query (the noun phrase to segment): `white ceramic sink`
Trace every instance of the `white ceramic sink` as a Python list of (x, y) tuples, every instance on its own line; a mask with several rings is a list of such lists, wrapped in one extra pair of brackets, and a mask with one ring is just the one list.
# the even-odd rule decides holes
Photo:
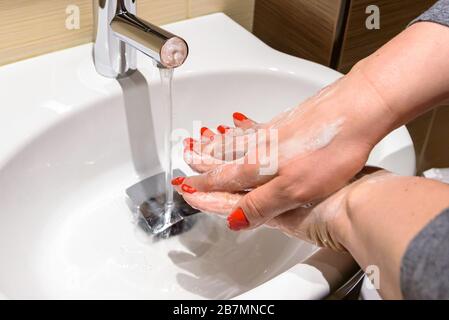
[[(191, 299), (204, 298), (321, 298), (329, 293), (335, 279), (350, 272), (353, 265), (347, 257), (336, 258), (333, 253), (319, 263), (312, 263), (315, 247), (272, 230), (263, 228), (250, 232), (235, 233), (227, 230), (225, 222), (219, 218), (201, 214), (193, 229), (179, 236), (156, 242), (138, 228), (125, 202), (125, 189), (145, 177), (162, 171), (159, 162), (163, 128), (158, 73), (145, 57), (139, 56), (139, 72), (120, 82), (97, 75), (91, 60), (91, 44), (89, 44), (9, 65), (0, 68), (0, 294), (7, 298), (84, 298)], [(221, 13), (166, 26), (170, 30), (182, 36), (189, 42), (191, 51), (188, 62), (175, 72), (174, 125), (191, 133), (193, 120), (202, 120), (204, 125), (231, 124), (231, 114), (235, 111), (244, 112), (261, 121), (266, 121), (286, 108), (293, 107), (342, 75), (321, 66), (274, 51)], [(370, 163), (404, 174), (414, 174), (414, 149), (406, 128), (399, 128), (378, 145), (370, 158)], [(191, 174), (178, 154), (176, 166)]]

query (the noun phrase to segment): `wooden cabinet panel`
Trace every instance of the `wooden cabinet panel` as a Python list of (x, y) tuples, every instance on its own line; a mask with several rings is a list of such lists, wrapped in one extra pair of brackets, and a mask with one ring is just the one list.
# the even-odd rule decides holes
[(333, 49), (337, 33), (337, 29), (344, 0), (257, 0), (255, 10), (254, 25), (253, 30), (255, 35), (274, 48), (289, 54), (300, 57), (326, 65), (330, 64)]
[(449, 167), (449, 125), (448, 127), (449, 119), (449, 104), (446, 104), (433, 111), (435, 113), (430, 126), (427, 132), (425, 143), (419, 157), (420, 160), (418, 164), (419, 171), (424, 171), (433, 168), (445, 168)]
[[(436, 0), (351, 0), (348, 17), (346, 24), (342, 46), (338, 66), (338, 70), (345, 73), (348, 72), (355, 63), (371, 54), (407, 27), (409, 23), (436, 2)], [(380, 29), (368, 30), (366, 27), (365, 22), (369, 14), (365, 13), (368, 5), (377, 5), (380, 10)]]

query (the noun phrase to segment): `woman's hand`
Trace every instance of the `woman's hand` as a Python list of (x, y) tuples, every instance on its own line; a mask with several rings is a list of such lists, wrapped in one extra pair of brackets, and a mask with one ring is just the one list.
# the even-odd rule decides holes
[(295, 109), (285, 112), (268, 123), (258, 124), (239, 113), (234, 114), (235, 128), (220, 128), (222, 134), (217, 135), (207, 128), (202, 130), (202, 141), (187, 139), (185, 147), (185, 159), (200, 175), (186, 178), (182, 183), (181, 189), (186, 193), (205, 192), (220, 192), (237, 193), (241, 195), (232, 207), (227, 203), (225, 214), (232, 213), (228, 218), (230, 229), (237, 230), (257, 227), (283, 213), (297, 209), (311, 202), (315, 202), (328, 196), (343, 187), (365, 164), (371, 150), (378, 141), (392, 129), (393, 118), (388, 115), (388, 109), (375, 89), (367, 85), (363, 74), (355, 68), (349, 75), (319, 93)]
[[(347, 195), (351, 187), (347, 186), (323, 201), (309, 208), (302, 207), (288, 211), (273, 218), (265, 223), (269, 227), (276, 228), (288, 235), (294, 237), (304, 240), (319, 246), (328, 247), (335, 250), (344, 251), (345, 249), (334, 236), (333, 227), (345, 212)], [(226, 192), (199, 192), (191, 193), (184, 191), (180, 186), (176, 186), (178, 191), (191, 206), (204, 212), (226, 216), (243, 198), (244, 194), (234, 194)], [(233, 222), (234, 217), (228, 219), (229, 228), (233, 223), (235, 227), (240, 225), (239, 219)]]
[[(275, 228), (290, 236), (304, 240), (319, 246), (331, 248), (332, 250), (344, 251), (345, 248), (341, 240), (347, 228), (347, 224), (350, 208), (348, 203), (350, 196), (359, 186), (371, 181), (379, 181), (393, 175), (390, 173), (376, 168), (366, 167), (358, 175), (354, 181), (323, 200), (309, 207), (302, 207), (291, 210), (277, 216), (265, 223), (267, 226)], [(225, 216), (244, 198), (244, 194), (236, 194), (225, 192), (197, 192), (191, 193), (182, 189), (181, 185), (177, 185), (176, 188), (190, 205), (204, 212)], [(238, 223), (231, 220), (229, 224)]]
[[(218, 160), (204, 166), (196, 165), (196, 169), (204, 174), (184, 180), (185, 188), (191, 191), (219, 191), (240, 192), (250, 190), (233, 208), (229, 221), (239, 221), (238, 225), (230, 225), (234, 230), (257, 226), (284, 212), (298, 208), (302, 205), (325, 197), (339, 189), (363, 166), (374, 145), (390, 132), (449, 97), (448, 81), (449, 77), (447, 58), (449, 50), (449, 42), (441, 40), (447, 38), (449, 28), (433, 23), (421, 22), (410, 27), (374, 54), (358, 63), (345, 77), (295, 109), (266, 124), (258, 125), (255, 129), (276, 129), (278, 139), (263, 139), (263, 134), (242, 132), (241, 128), (232, 129), (229, 134), (233, 136), (230, 143), (215, 142), (211, 145), (222, 147), (203, 151), (202, 144), (190, 141), (188, 145), (194, 151), (196, 160)], [(271, 151), (273, 143), (277, 161), (276, 172), (262, 171), (271, 162), (271, 157), (259, 156), (259, 150), (265, 148)], [(234, 120), (238, 126), (247, 125), (247, 120), (243, 117)]]
[[(243, 152), (244, 158), (251, 154), (250, 144), (240, 146), (227, 154), (231, 160), (223, 158), (223, 152), (203, 153), (196, 142), (189, 141), (187, 150), (195, 149), (197, 160), (217, 158), (219, 163), (198, 169), (201, 176), (175, 180), (176, 187), (192, 205), (205, 211), (210, 208), (224, 215), (233, 212), (228, 218), (231, 227), (235, 230), (256, 226), (266, 221), (290, 234), (304, 236), (310, 241), (332, 246), (346, 248), (364, 270), (369, 266), (377, 266), (381, 274), (380, 291), (384, 298), (402, 298), (400, 278), (403, 258), (407, 248), (417, 233), (448, 206), (449, 189), (447, 185), (423, 178), (391, 176), (367, 178), (366, 183), (351, 184), (331, 196), (325, 196), (331, 189), (337, 190), (361, 167), (372, 147), (393, 129), (402, 125), (449, 98), (449, 66), (447, 58), (449, 54), (448, 28), (439, 24), (428, 22), (419, 22), (408, 28), (374, 54), (357, 64), (343, 80), (306, 102), (296, 113), (280, 116), (279, 135), (280, 146), (291, 137), (303, 138), (340, 118), (344, 119), (329, 143), (303, 152), (287, 161), (280, 162), (277, 172), (268, 177), (260, 178), (257, 171), (261, 158), (254, 166), (234, 162)], [(301, 204), (320, 198), (311, 209), (300, 208)], [(278, 214), (287, 207), (293, 207), (284, 214)], [(236, 121), (236, 125), (246, 122), (243, 118)], [(411, 287), (426, 289), (418, 283)], [(286, 148), (297, 153), (297, 148)], [(237, 192), (224, 193), (224, 189)], [(235, 135), (245, 135), (238, 131)]]

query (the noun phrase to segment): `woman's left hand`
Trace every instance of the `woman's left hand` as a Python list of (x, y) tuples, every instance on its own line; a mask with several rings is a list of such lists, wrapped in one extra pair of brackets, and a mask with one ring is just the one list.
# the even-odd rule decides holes
[[(348, 211), (348, 199), (352, 191), (360, 185), (373, 179), (377, 179), (381, 176), (392, 175), (389, 172), (375, 168), (366, 167), (358, 176), (360, 179), (354, 181), (330, 196), (315, 204), (309, 207), (301, 207), (279, 215), (265, 223), (267, 226), (278, 229), (287, 235), (301, 239), (319, 246), (326, 247), (343, 252), (345, 249), (341, 244), (338, 235), (344, 233), (345, 221), (347, 221)], [(192, 193), (186, 192), (178, 185), (176, 189), (192, 207), (196, 208), (204, 212), (216, 214), (226, 217), (231, 209), (240, 201), (244, 194), (239, 194), (224, 192), (198, 192)]]

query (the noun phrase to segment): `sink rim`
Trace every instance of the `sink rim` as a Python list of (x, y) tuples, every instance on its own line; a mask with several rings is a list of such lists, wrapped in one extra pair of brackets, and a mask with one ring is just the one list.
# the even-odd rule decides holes
[[(87, 123), (96, 122), (96, 120), (92, 121), (85, 117), (95, 117), (93, 118), (99, 120), (106, 110), (113, 110), (109, 116), (112, 122), (106, 122), (104, 126), (110, 128), (116, 128), (118, 124), (122, 122), (121, 113), (117, 111), (122, 109), (121, 96), (118, 95), (109, 100), (114, 104), (105, 103), (105, 99), (101, 99), (81, 108), (78, 108), (68, 113), (63, 117), (60, 117), (59, 121), (54, 121), (50, 127), (44, 129), (41, 134), (37, 134), (27, 145), (16, 154), (12, 160), (8, 162), (8, 166), (9, 170), (5, 171), (0, 169), (0, 176), (2, 180), (5, 178), (4, 174), (8, 172), (13, 176), (20, 172), (20, 163), (18, 166), (16, 160), (25, 159), (29, 159), (28, 164), (34, 167), (34, 162), (40, 163), (48, 158), (49, 164), (66, 163), (59, 155), (56, 159), (53, 153), (57, 154), (61, 153), (53, 150), (61, 150), (61, 144), (68, 143), (77, 150), (79, 149), (69, 141), (74, 141), (70, 136), (81, 136), (81, 141), (85, 140), (85, 136), (78, 133), (79, 132), (86, 132), (81, 127), (72, 125), (75, 123), (85, 123), (87, 119)], [(251, 77), (255, 77), (265, 83), (270, 84), (272, 78), (270, 73), (262, 72), (255, 75), (251, 72), (243, 71), (238, 74), (228, 73), (228, 76), (232, 79), (240, 79), (238, 87), (248, 82), (247, 78), (241, 78), (241, 74)], [(188, 85), (190, 82), (190, 77), (194, 79), (200, 79), (204, 82), (210, 82), (210, 78), (214, 79), (217, 73), (204, 73), (199, 78), (198, 75), (189, 76), (185, 79), (180, 80), (181, 84), (183, 82)], [(297, 84), (298, 79), (294, 76), (293, 78), (281, 76), (284, 80), (293, 85)], [(38, 171), (30, 174), (34, 177), (32, 180), (40, 180), (45, 176)], [(64, 205), (65, 201), (61, 203), (65, 206), (57, 208), (63, 211), (75, 212), (73, 208), (69, 205), (68, 207)], [(14, 194), (15, 190), (21, 186), (14, 183), (8, 187), (9, 190), (13, 186), (12, 193), (6, 193), (6, 199), (8, 199), (8, 194)], [(290, 245), (288, 251), (292, 253), (296, 252), (294, 247), (291, 246), (291, 242), (285, 242)], [(115, 159), (110, 160), (115, 164), (118, 163), (122, 163), (122, 159)], [(298, 247), (298, 253), (304, 258), (306, 258), (302, 252), (306, 252)], [(116, 146), (118, 147), (124, 143), (121, 138), (120, 140), (116, 142)], [(180, 93), (189, 95), (188, 89), (180, 90)], [(59, 173), (53, 173), (54, 171), (48, 173), (53, 177), (57, 177)], [(89, 139), (89, 145), (93, 145), (97, 144), (96, 139), (91, 142)], [(286, 263), (280, 262), (280, 266), (284, 269), (282, 266), (288, 266), (286, 259)], [(225, 96), (229, 95), (229, 89), (222, 92)], [(38, 205), (37, 210), (47, 209), (41, 205), (40, 205)], [(105, 131), (101, 125), (98, 129), (100, 133)], [(49, 236), (54, 233), (52, 230), (47, 228)], [(38, 243), (41, 243), (39, 233), (36, 238)], [(119, 125), (119, 132), (123, 132), (122, 125)], [(36, 154), (37, 156), (41, 152), (43, 152), (43, 157), (39, 156), (35, 159)], [(95, 171), (94, 175), (101, 175), (101, 171), (99, 172)], [(31, 153), (31, 158), (29, 152), (31, 149), (36, 150)], [(79, 158), (76, 155), (77, 162), (85, 156)], [(47, 219), (41, 220), (51, 222), (51, 218)], [(77, 193), (75, 189), (69, 189), (73, 192)], [(47, 198), (48, 191), (47, 193), (42, 195)], [(55, 196), (59, 197), (58, 193), (52, 195)], [(247, 95), (246, 100), (251, 99)], [(55, 187), (52, 187), (46, 190), (51, 190)], [(48, 151), (49, 156), (47, 158), (46, 155)], [(82, 194), (76, 196), (83, 197)], [(21, 207), (21, 212), (25, 212), (23, 210)], [(24, 254), (29, 255), (25, 252), (20, 255)], [(262, 74), (265, 76), (261, 79)], [(105, 170), (102, 166), (100, 169)], [(88, 150), (92, 150), (89, 146)], [(5, 207), (9, 207), (7, 203)], [(18, 180), (23, 182), (23, 179)], [(309, 91), (305, 89), (302, 91)], [(83, 185), (84, 190), (86, 186)], [(35, 200), (29, 199), (33, 202)], [(49, 210), (50, 211), (54, 211), (53, 209)], [(221, 75), (224, 73), (218, 73)], [(87, 126), (91, 128), (91, 125)], [(62, 136), (62, 139), (58, 138)], [(72, 164), (72, 161), (68, 162)], [(10, 205), (9, 208), (13, 208)], [(63, 216), (67, 216), (64, 213)], [(57, 292), (56, 290), (51, 292)]]

